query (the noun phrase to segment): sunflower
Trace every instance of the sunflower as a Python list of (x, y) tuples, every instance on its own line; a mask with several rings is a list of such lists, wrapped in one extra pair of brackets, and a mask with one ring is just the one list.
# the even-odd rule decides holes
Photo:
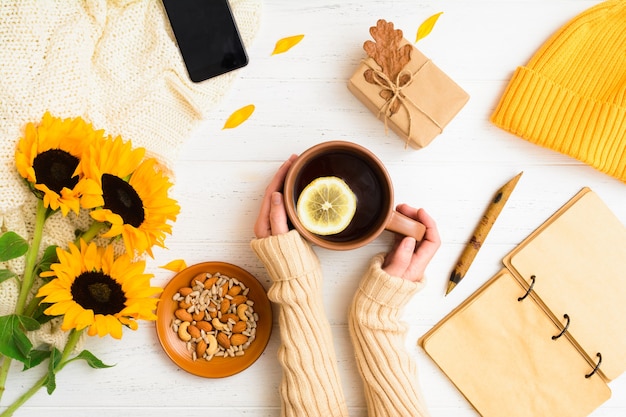
[(53, 277), (53, 279), (39, 289), (37, 297), (44, 297), (42, 303), (53, 303), (45, 311), (46, 315), (57, 316), (63, 315), (62, 329), (66, 331), (72, 329), (81, 330), (87, 327), (89, 336), (98, 335), (102, 337), (108, 334), (117, 339), (122, 337), (122, 324), (136, 331), (138, 326), (136, 320), (156, 320), (154, 312), (158, 299), (153, 296), (161, 292), (161, 288), (150, 286), (151, 274), (144, 274), (145, 261), (133, 262), (127, 253), (115, 259), (112, 245), (102, 248), (93, 243), (87, 244), (81, 239), (79, 248), (74, 244), (69, 244), (69, 252), (58, 247), (57, 252), (59, 263), (53, 264), (50, 270), (41, 274), (42, 277)]
[(152, 256), (152, 246), (157, 245), (163, 247), (166, 234), (171, 234), (172, 227), (168, 222), (175, 221), (180, 209), (176, 201), (168, 197), (168, 191), (172, 184), (159, 168), (156, 159), (152, 158), (142, 160), (145, 152), (142, 148), (132, 149), (130, 142), (123, 142), (120, 138), (99, 141), (99, 145), (91, 148), (89, 152), (94, 153), (93, 157), (85, 158), (84, 174), (98, 183), (102, 191), (102, 208), (90, 211), (91, 217), (98, 221), (110, 224), (110, 228), (102, 237), (113, 237), (122, 236), (127, 253), (131, 255), (147, 253)]
[(26, 180), (37, 196), (43, 200), (45, 207), (55, 210), (60, 208), (64, 216), (68, 214), (70, 210), (78, 213), (81, 203), (79, 199), (83, 196), (98, 195), (100, 192), (96, 183), (83, 177), (80, 167), (80, 161), (83, 153), (92, 141), (102, 137), (103, 132), (94, 128), (80, 117), (63, 119), (51, 116), (47, 111), (39, 124), (27, 123), (23, 137), (19, 141), (15, 156), (16, 166), (19, 173)]

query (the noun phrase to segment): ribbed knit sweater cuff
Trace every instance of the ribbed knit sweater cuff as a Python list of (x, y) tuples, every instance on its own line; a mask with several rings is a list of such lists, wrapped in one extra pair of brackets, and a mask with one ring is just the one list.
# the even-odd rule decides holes
[(304, 241), (297, 231), (293, 230), (284, 234), (258, 239), (252, 240), (251, 247), (266, 268), (271, 278), (274, 282), (294, 279), (320, 269), (319, 260), (308, 243)]
[(390, 307), (399, 309), (405, 306), (412, 297), (416, 293), (423, 288), (425, 284), (424, 280), (418, 282), (414, 282), (398, 277), (389, 274), (382, 269), (382, 264), (384, 260), (384, 254), (379, 254), (374, 257), (370, 263), (369, 269), (360, 283), (359, 290), (363, 294), (377, 303)]

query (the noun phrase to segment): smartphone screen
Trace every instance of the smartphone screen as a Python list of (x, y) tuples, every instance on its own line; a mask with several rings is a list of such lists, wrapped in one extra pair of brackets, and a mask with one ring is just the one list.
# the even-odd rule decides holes
[(196, 83), (248, 65), (248, 59), (229, 5), (227, 0), (162, 0), (184, 62), (191, 80)]

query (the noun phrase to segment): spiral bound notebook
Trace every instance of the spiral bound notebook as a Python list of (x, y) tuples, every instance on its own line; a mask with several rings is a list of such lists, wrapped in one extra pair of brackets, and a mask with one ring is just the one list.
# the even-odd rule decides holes
[(608, 384), (626, 369), (626, 228), (597, 195), (588, 188), (584, 188), (503, 259), (504, 268), (423, 336), (418, 341), (427, 353), (483, 417), (586, 416), (612, 396)]

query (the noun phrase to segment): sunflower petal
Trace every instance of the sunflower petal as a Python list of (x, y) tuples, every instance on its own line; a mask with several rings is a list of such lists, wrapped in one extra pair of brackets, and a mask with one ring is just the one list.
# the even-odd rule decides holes
[(252, 103), (237, 110), (230, 115), (224, 124), (223, 129), (230, 129), (234, 128), (238, 126), (244, 122), (251, 116), (255, 109), (255, 107)]
[(429, 35), (431, 32), (440, 16), (444, 12), (440, 12), (431, 16), (424, 21), (419, 27), (416, 36), (415, 43)]
[(304, 34), (299, 34), (301, 35), (297, 35), (286, 37), (281, 39), (276, 42), (275, 47), (272, 53), (272, 55), (284, 53), (296, 45), (304, 38)]
[(122, 335), (122, 326), (119, 320), (112, 316), (104, 316), (105, 321), (106, 320), (107, 324), (108, 332), (113, 338), (117, 339), (121, 339)]
[(166, 269), (175, 272), (179, 272), (186, 268), (187, 266), (185, 260), (181, 259), (175, 259), (177, 260), (173, 260), (166, 264), (161, 266), (160, 268)]

